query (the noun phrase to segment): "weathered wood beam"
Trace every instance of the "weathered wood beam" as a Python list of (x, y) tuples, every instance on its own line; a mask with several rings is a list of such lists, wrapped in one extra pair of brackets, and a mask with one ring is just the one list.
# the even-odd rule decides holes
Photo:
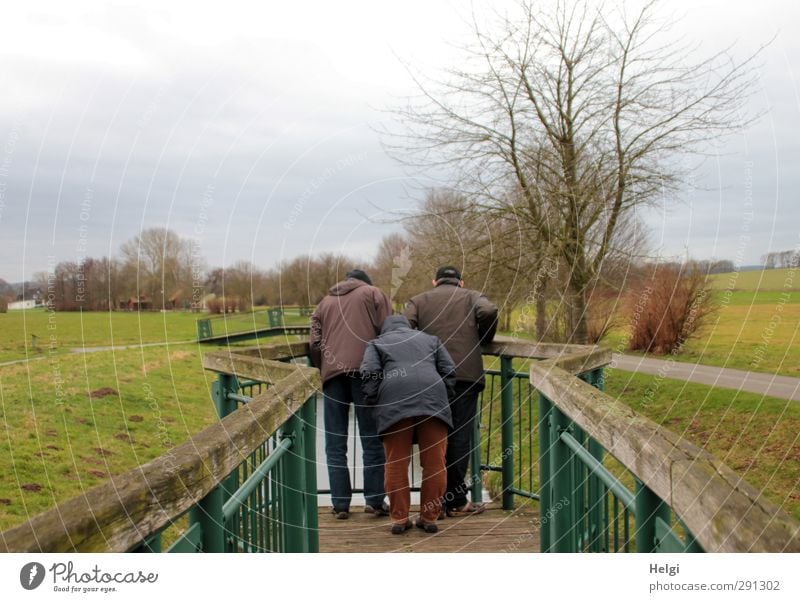
[(576, 372), (589, 370), (603, 366), (611, 362), (611, 351), (605, 347), (597, 346), (587, 346), (567, 344), (537, 343), (529, 340), (503, 336), (496, 336), (494, 341), (482, 346), (482, 354), (493, 356), (511, 356), (520, 358), (539, 359), (554, 359), (558, 358), (564, 361), (569, 357), (576, 368)]
[(229, 352), (216, 352), (203, 355), (203, 368), (218, 373), (234, 375), (239, 378), (255, 380), (271, 384), (275, 383), (298, 370), (310, 373), (317, 371), (315, 369), (271, 359)]
[[(656, 494), (670, 505), (707, 552), (800, 552), (800, 524), (769, 501), (759, 492), (710, 454), (634, 411), (629, 407), (577, 378), (558, 366), (559, 359), (531, 364), (531, 383)], [(573, 367), (574, 357), (566, 360), (569, 368)]]
[(110, 480), (35, 517), (28, 522), (0, 534), (0, 552), (124, 552), (171, 523), (206, 495), (240, 464), (274, 432), (320, 387), (318, 371), (299, 366), (286, 365), (290, 372), (251, 402), (157, 459)]
[[(267, 345), (260, 345), (245, 347), (237, 347), (232, 349), (236, 354), (273, 360), (285, 360), (297, 357), (309, 356), (309, 345), (308, 341), (296, 342), (274, 343)], [(217, 352), (213, 355), (218, 355), (224, 352)]]

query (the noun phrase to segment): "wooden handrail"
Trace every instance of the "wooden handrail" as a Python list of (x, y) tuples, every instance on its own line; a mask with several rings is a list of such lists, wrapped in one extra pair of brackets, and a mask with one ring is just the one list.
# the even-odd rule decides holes
[[(768, 500), (759, 492), (712, 455), (636, 412), (626, 405), (573, 376), (575, 365), (583, 360), (574, 355), (531, 364), (530, 382), (566, 415), (585, 431), (658, 496), (668, 504), (707, 552), (800, 552), (800, 524)], [(587, 352), (582, 355), (588, 360), (593, 352)]]

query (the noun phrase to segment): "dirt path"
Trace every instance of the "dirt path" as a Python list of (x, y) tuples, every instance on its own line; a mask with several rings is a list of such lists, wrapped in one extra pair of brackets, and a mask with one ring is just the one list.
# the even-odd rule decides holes
[(781, 376), (770, 374), (673, 361), (618, 354), (614, 354), (612, 362), (609, 367), (632, 372), (659, 375), (663, 377), (699, 383), (717, 387), (739, 390), (800, 402), (800, 378)]

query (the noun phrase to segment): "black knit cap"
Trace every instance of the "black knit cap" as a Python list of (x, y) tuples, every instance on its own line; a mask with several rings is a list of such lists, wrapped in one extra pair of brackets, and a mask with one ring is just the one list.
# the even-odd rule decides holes
[(438, 269), (436, 273), (435, 280), (439, 280), (445, 278), (454, 278), (461, 281), (461, 273), (456, 267), (452, 266), (443, 266)]
[(372, 286), (372, 282), (368, 275), (363, 270), (359, 269), (354, 269), (346, 273), (346, 278), (352, 278), (360, 280)]

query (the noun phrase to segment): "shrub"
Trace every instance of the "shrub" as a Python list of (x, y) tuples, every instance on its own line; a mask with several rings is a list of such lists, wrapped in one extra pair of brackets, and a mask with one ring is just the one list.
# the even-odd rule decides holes
[(8, 301), (6, 297), (0, 296), (0, 313), (6, 313), (8, 310)]
[(246, 300), (235, 296), (231, 297), (216, 297), (206, 301), (206, 306), (208, 313), (216, 314), (229, 313), (233, 313), (237, 311), (242, 312), (249, 310), (249, 305)]
[(587, 318), (588, 344), (596, 344), (602, 340), (616, 324), (617, 320), (617, 307), (619, 300), (617, 292), (610, 288), (604, 287), (595, 287), (587, 297)]
[(217, 314), (221, 313), (222, 303), (222, 299), (218, 297), (214, 297), (206, 301), (206, 308), (209, 313), (213, 314)]
[(635, 292), (630, 302), (630, 312), (631, 316), (629, 349), (662, 354), (677, 353), (688, 338), (695, 334), (715, 308), (712, 290), (707, 283), (706, 273), (692, 262), (681, 266), (670, 264), (653, 265), (651, 278), (645, 278)]

